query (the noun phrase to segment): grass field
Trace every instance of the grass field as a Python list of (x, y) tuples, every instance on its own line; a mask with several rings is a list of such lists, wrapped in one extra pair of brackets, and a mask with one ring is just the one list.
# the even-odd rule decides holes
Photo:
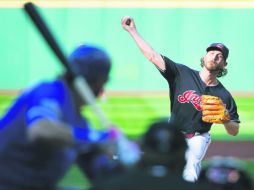
[[(121, 96), (112, 95), (105, 100), (103, 98), (98, 102), (103, 109), (110, 120), (125, 132), (128, 136), (132, 138), (136, 138), (145, 131), (149, 124), (154, 120), (158, 118), (164, 117), (168, 117), (169, 113), (169, 101), (167, 96), (163, 95), (146, 95), (136, 95), (138, 96), (130, 95), (119, 95)], [(233, 137), (226, 135), (225, 129), (220, 125), (213, 125), (211, 132), (214, 140), (253, 140), (254, 134), (254, 97), (236, 97), (235, 99), (238, 106), (238, 112), (240, 116), (241, 123), (241, 127), (239, 135), (235, 137)], [(0, 115), (2, 115), (11, 102), (15, 97), (14, 96), (0, 95)], [(83, 114), (87, 116), (93, 124), (99, 128), (100, 126), (99, 122), (89, 108), (83, 109)]]
[[(158, 118), (164, 117), (168, 117), (169, 111), (169, 101), (167, 96), (163, 95), (154, 95), (123, 95), (119, 96), (115, 95), (112, 95), (106, 99), (102, 99), (98, 102), (103, 109), (108, 117), (113, 123), (117, 124), (122, 131), (130, 137), (135, 139), (144, 132), (149, 124), (154, 120)], [(224, 129), (221, 125), (213, 125), (211, 132), (214, 140), (226, 140), (230, 141), (253, 140), (254, 134), (254, 97), (236, 97), (235, 99), (238, 106), (238, 112), (240, 116), (241, 124), (240, 134), (235, 137), (231, 137), (227, 135)], [(80, 172), (75, 164), (71, 170), (60, 183), (61, 186), (66, 186), (73, 185), (79, 187), (87, 187), (89, 184), (85, 178)], [(0, 115), (2, 115), (15, 97), (13, 96), (2, 95), (0, 98)], [(100, 128), (99, 122), (96, 118), (94, 114), (88, 109), (84, 109), (82, 113), (86, 115), (91, 121), (94, 125)], [(249, 171), (252, 175), (254, 180), (254, 161), (246, 161), (247, 167)]]
[[(121, 129), (129, 136), (135, 138), (146, 130), (147, 127), (154, 119), (164, 117), (168, 117), (169, 113), (169, 100), (167, 96), (163, 95), (146, 95), (132, 96), (123, 95), (119, 96), (113, 96), (109, 97), (106, 101), (101, 100), (100, 104), (105, 112), (110, 119), (114, 123), (118, 124)], [(241, 124), (241, 131), (237, 137), (233, 137), (226, 135), (226, 131), (222, 125), (213, 125), (211, 132), (214, 140), (232, 140), (236, 141), (241, 140), (253, 140), (254, 134), (254, 97), (236, 97), (235, 99), (238, 106), (238, 112), (240, 116)], [(91, 119), (94, 124), (98, 126), (98, 122), (93, 114), (90, 110), (84, 110), (84, 113)]]

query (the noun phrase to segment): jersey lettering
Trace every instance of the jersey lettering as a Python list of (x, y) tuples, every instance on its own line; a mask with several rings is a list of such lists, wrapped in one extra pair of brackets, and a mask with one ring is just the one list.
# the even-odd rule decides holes
[(181, 103), (192, 103), (195, 108), (199, 111), (201, 111), (200, 100), (201, 102), (201, 96), (200, 96), (194, 93), (197, 91), (192, 90), (188, 90), (186, 91), (181, 95), (178, 96), (178, 101)]

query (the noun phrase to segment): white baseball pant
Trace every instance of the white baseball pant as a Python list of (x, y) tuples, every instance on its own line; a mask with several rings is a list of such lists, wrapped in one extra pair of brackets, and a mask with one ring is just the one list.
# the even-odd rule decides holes
[(185, 155), (186, 160), (186, 164), (183, 173), (183, 178), (187, 181), (194, 182), (198, 179), (201, 169), (201, 162), (211, 142), (211, 136), (209, 132), (207, 132), (205, 133), (196, 135), (191, 138), (186, 138), (187, 144), (188, 144), (188, 148)]

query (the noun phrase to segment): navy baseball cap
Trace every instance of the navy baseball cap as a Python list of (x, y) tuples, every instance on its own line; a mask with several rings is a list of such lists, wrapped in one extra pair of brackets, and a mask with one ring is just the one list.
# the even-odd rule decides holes
[(209, 45), (206, 50), (207, 52), (212, 50), (216, 50), (221, 51), (226, 61), (226, 58), (227, 60), (229, 54), (229, 50), (224, 44), (220, 43), (213, 43)]

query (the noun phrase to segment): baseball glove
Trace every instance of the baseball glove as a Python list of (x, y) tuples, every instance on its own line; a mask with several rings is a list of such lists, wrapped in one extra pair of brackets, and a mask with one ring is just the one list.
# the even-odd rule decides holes
[(224, 123), (230, 120), (230, 118), (229, 114), (224, 105), (222, 101), (219, 97), (207, 95), (202, 95), (201, 100), (202, 115), (202, 119), (204, 122), (213, 123), (220, 123), (218, 124)]

